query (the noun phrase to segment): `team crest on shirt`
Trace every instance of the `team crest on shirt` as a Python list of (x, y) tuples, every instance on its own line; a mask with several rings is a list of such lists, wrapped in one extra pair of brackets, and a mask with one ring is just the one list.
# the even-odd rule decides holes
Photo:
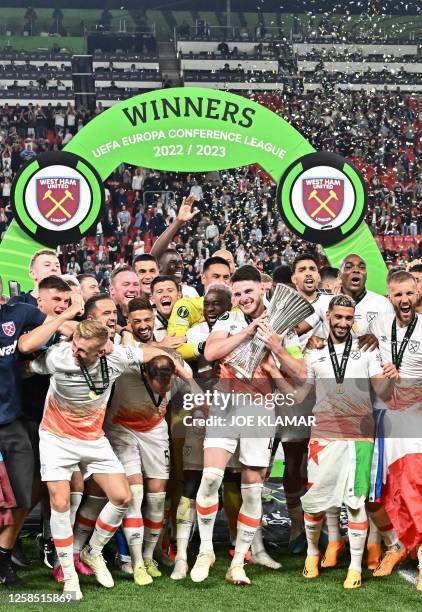
[(350, 352), (350, 357), (351, 359), (356, 360), (360, 359), (361, 355), (361, 352), (359, 351), (354, 350)]
[(11, 337), (15, 335), (16, 331), (15, 323), (12, 321), (7, 322), (2, 324), (2, 329), (5, 335)]
[(218, 320), (223, 320), (221, 321), (228, 320), (229, 318), (229, 312), (227, 312), (223, 313), (223, 314), (219, 316)]
[(410, 353), (417, 353), (419, 350), (420, 346), (420, 342), (418, 341), (413, 340), (409, 340), (408, 349)]
[(369, 310), (366, 314), (367, 322), (369, 323), (374, 320), (377, 316), (378, 313), (376, 312), (369, 312)]
[(180, 317), (185, 319), (188, 318), (189, 313), (188, 309), (184, 306), (180, 306), (177, 311), (177, 315)]

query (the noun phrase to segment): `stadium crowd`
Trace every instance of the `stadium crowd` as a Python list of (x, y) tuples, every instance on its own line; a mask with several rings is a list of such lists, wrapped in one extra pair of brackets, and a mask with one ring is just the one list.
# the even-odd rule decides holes
[[(112, 269), (117, 265), (131, 262), (136, 254), (149, 251), (153, 242), (175, 218), (182, 198), (192, 192), (196, 194), (196, 206), (200, 212), (175, 239), (185, 262), (185, 281), (198, 286), (203, 260), (217, 250), (226, 248), (236, 255), (238, 263), (253, 263), (269, 274), (278, 264), (291, 262), (296, 254), (314, 249), (290, 234), (280, 219), (275, 202), (275, 185), (257, 166), (198, 176), (156, 172), (121, 164), (107, 180), (107, 215), (98, 226), (97, 235), (74, 245), (64, 246), (59, 254), (63, 271), (73, 266), (73, 256), (80, 270), (95, 271), (103, 287), (107, 286)], [(389, 265), (395, 265), (421, 254), (422, 218), (421, 214), (422, 188), (421, 102), (417, 96), (394, 92), (372, 93), (361, 91), (340, 93), (322, 89), (305, 93), (287, 89), (282, 94), (254, 93), (249, 96), (285, 118), (307, 138), (317, 150), (333, 151), (348, 158), (363, 173), (369, 188), (369, 209), (367, 219)], [(74, 134), (103, 109), (100, 103), (93, 114), (82, 108), (31, 105), (9, 107), (6, 103), (0, 110), (0, 198), (0, 236), (11, 222), (10, 193), (12, 179), (22, 164), (44, 151), (60, 149), (68, 143)]]

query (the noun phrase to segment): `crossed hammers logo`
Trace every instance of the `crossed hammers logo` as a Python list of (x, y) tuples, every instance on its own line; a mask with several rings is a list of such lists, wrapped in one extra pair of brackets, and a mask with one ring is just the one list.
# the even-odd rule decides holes
[(323, 201), (317, 196), (318, 192), (315, 188), (310, 194), (308, 200), (315, 199), (319, 203), (319, 207), (312, 212), (311, 217), (314, 218), (319, 212), (319, 211), (323, 209), (334, 219), (336, 215), (328, 205), (328, 204), (332, 199), (339, 200), (334, 190), (330, 190), (328, 198)]
[(71, 218), (71, 214), (63, 207), (64, 202), (69, 199), (74, 200), (72, 193), (67, 189), (64, 191), (65, 195), (59, 202), (52, 196), (52, 192), (50, 189), (45, 192), (43, 199), (44, 200), (48, 199), (52, 201), (54, 205), (46, 215), (45, 215), (48, 220), (58, 208), (69, 220)]

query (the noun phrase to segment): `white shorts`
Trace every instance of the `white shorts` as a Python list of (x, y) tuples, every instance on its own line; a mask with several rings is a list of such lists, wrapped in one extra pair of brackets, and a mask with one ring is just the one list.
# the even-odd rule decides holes
[[(234, 403), (228, 405), (224, 411), (220, 409), (221, 404), (210, 407), (204, 443), (204, 448), (222, 448), (234, 455), (238, 448), (238, 461), (245, 466), (268, 468), (270, 462), (272, 445), (276, 429), (274, 414), (267, 411), (260, 405), (248, 401), (236, 396)], [(263, 425), (260, 419), (264, 419)]]
[(142, 474), (145, 478), (153, 478), (167, 480), (169, 477), (169, 469), (170, 461), (168, 427), (167, 422), (163, 419), (158, 425), (150, 430), (142, 432), (127, 428), (120, 425), (112, 425), (107, 430), (107, 435), (115, 453), (123, 465), (126, 475)]
[(46, 430), (40, 430), (40, 454), (41, 476), (42, 481), (70, 480), (74, 471), (80, 470), (85, 480), (95, 473), (106, 474), (124, 474), (124, 468), (116, 456), (109, 442), (105, 436), (95, 440), (83, 440), (58, 436)]

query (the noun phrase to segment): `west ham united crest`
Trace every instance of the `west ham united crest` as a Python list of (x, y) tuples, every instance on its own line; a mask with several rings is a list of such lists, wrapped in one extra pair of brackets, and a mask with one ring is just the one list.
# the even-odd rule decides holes
[(104, 191), (101, 179), (95, 169), (86, 161), (73, 154), (62, 151), (42, 154), (20, 171), (13, 184), (11, 195), (16, 221), (27, 234), (42, 244), (54, 246), (76, 242), (94, 226), (101, 214), (104, 200)]
[(339, 215), (343, 208), (344, 200), (344, 180), (340, 178), (320, 177), (314, 178), (302, 178), (302, 193), (303, 205), (310, 218), (323, 226), (332, 223)]
[(57, 225), (60, 225), (72, 219), (78, 210), (80, 202), (80, 178), (74, 177), (46, 177), (36, 179), (36, 202), (39, 210), (45, 219)]
[(277, 199), (279, 210), (287, 226), (296, 234), (309, 242), (318, 243), (324, 246), (331, 246), (340, 242), (353, 233), (363, 221), (366, 209), (366, 190), (364, 182), (360, 174), (346, 159), (331, 153), (318, 152), (306, 155), (292, 163), (285, 172), (278, 186)]
[(2, 323), (2, 329), (4, 334), (10, 337), (14, 336), (16, 332), (16, 329), (15, 324), (12, 320), (8, 322)]

